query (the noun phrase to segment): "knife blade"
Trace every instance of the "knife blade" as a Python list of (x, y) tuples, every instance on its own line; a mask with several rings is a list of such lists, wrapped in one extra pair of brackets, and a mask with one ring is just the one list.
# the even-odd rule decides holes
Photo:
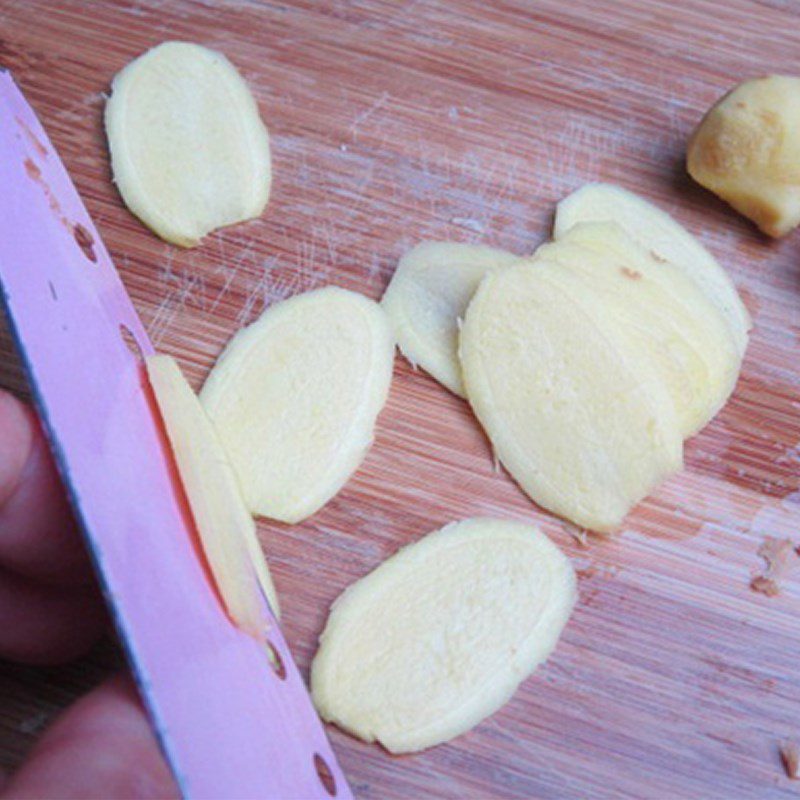
[(155, 731), (183, 795), (189, 798), (348, 798), (352, 796), (282, 634), (265, 601), (266, 647), (235, 627), (228, 618), (198, 554), (193, 524), (142, 365), (142, 357), (155, 352), (109, 255), (50, 140), (8, 72), (0, 69), (0, 284), (2, 298), (48, 439), (82, 530), (119, 635)]

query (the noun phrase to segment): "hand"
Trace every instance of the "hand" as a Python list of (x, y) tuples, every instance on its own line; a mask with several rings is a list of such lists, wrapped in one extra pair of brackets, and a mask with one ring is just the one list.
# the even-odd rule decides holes
[[(85, 652), (106, 628), (107, 620), (90, 566), (44, 438), (34, 414), (11, 395), (0, 391), (0, 657), (32, 664), (51, 664), (71, 659)], [(133, 685), (127, 676), (116, 676), (99, 687), (66, 711), (46, 732), (17, 772), (11, 778), (0, 774), (0, 798), (100, 798), (104, 800), (178, 797), (175, 784), (162, 758)]]

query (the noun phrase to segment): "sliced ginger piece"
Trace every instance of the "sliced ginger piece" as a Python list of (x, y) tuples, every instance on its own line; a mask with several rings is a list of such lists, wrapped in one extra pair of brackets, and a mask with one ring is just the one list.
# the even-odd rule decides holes
[(213, 427), (202, 408), (199, 401), (172, 358), (163, 354), (146, 358), (147, 373), (167, 434), (204, 553), (220, 596), (231, 619), (242, 629), (260, 640), (266, 637), (264, 609), (265, 598), (275, 615), (280, 615), (277, 595), (256, 534), (255, 524), (244, 504), (234, 473)]
[(800, 224), (800, 77), (773, 75), (740, 83), (708, 111), (693, 134), (688, 145), (687, 166), (689, 173), (696, 181), (716, 194), (758, 225), (763, 232), (773, 237), (783, 236)]
[(612, 310), (616, 321), (649, 352), (653, 367), (662, 379), (674, 402), (683, 436), (691, 436), (704, 426), (722, 407), (733, 390), (741, 363), (724, 317), (696, 283), (671, 263), (660, 261), (633, 241), (617, 223), (578, 223), (554, 242), (542, 246), (536, 252), (534, 260), (554, 261), (579, 274), (597, 295), (597, 300)]
[(392, 373), (394, 344), (388, 319), (379, 305), (365, 297), (333, 286), (299, 295), (269, 307), (257, 321), (235, 334), (207, 379), (199, 398), (217, 430), (238, 477), (248, 507), (252, 513), (287, 522), (297, 522), (311, 515), (335, 495), (361, 463), (371, 443), (376, 419), (386, 400)]
[(680, 468), (682, 461), (682, 435), (671, 396), (650, 363), (650, 355), (635, 338), (630, 337), (581, 276), (553, 261), (522, 262), (486, 276), (469, 306), (461, 332), (460, 352), (468, 400), (490, 439), (498, 457), (526, 493), (538, 504), (584, 528), (604, 532), (615, 529), (633, 505), (649, 493), (658, 482)]
[(271, 165), (268, 135), (248, 86), (224, 55), (195, 44), (174, 41), (161, 44), (134, 60), (115, 76), (104, 116), (115, 182), (127, 207), (162, 239), (188, 248), (196, 245), (211, 230), (260, 216), (267, 202), (271, 183)]
[(392, 322), (399, 348), (413, 365), (418, 365), (455, 394), (464, 397), (464, 390), (458, 353), (459, 326), (470, 300), (486, 272), (513, 263), (518, 257), (506, 251), (484, 246), (439, 241), (420, 243), (402, 257), (381, 302)]
[(669, 215), (633, 193), (614, 185), (601, 183), (592, 183), (584, 186), (559, 202), (557, 206), (553, 236), (558, 239), (579, 222), (615, 222), (634, 240), (657, 258), (669, 262), (676, 268), (681, 270), (699, 286), (724, 315), (740, 357), (744, 353), (751, 324), (748, 313), (727, 273), (695, 237)]
[(576, 601), (576, 579), (569, 561), (551, 541), (536, 528), (510, 521), (476, 518), (450, 524), (402, 550), (346, 590), (333, 605), (311, 671), (312, 695), (320, 716), (365, 741), (378, 741), (393, 754), (417, 751), (448, 740), (467, 731), (507, 702), (520, 683), (552, 653)]

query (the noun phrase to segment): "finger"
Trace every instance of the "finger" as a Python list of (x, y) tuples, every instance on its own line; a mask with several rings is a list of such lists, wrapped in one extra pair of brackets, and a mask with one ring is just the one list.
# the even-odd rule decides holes
[(91, 569), (44, 436), (33, 412), (10, 394), (0, 391), (0, 566), (36, 579), (58, 585), (82, 585), (92, 581)]
[(0, 658), (34, 664), (52, 664), (67, 661), (86, 652), (107, 627), (106, 613), (94, 587), (68, 591), (36, 583), (8, 571), (0, 570)]
[(45, 733), (25, 763), (11, 779), (1, 797), (7, 800), (58, 798), (65, 800), (123, 800), (179, 797), (178, 791), (162, 757), (133, 686), (128, 678), (118, 677), (105, 683), (67, 710)]

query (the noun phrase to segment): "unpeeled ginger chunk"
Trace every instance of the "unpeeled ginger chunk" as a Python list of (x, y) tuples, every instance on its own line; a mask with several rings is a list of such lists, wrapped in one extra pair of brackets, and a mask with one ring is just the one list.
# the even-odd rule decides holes
[(394, 754), (425, 749), (464, 733), (506, 703), (521, 682), (552, 653), (576, 601), (575, 574), (566, 556), (539, 530), (517, 522), (478, 518), (450, 524), (405, 548), (346, 590), (334, 603), (312, 665), (311, 682), (313, 700), (322, 717), (365, 741), (377, 741)]
[(382, 300), (382, 305), (392, 321), (399, 348), (413, 365), (418, 365), (455, 394), (464, 397), (464, 390), (458, 353), (459, 326), (468, 305), (481, 280), (487, 272), (513, 263), (518, 257), (506, 251), (484, 246), (433, 241), (420, 243), (402, 257)]
[(205, 382), (200, 397), (239, 478), (246, 504), (252, 513), (287, 522), (297, 522), (308, 517), (335, 495), (360, 464), (372, 441), (376, 419), (387, 398), (393, 366), (394, 342), (388, 320), (380, 306), (362, 295), (332, 286), (293, 297), (268, 308), (257, 321), (235, 334)]
[(232, 468), (212, 426), (194, 393), (172, 357), (156, 354), (145, 359), (148, 378), (157, 403), (202, 547), (220, 595), (233, 623), (262, 641), (267, 634), (262, 600), (267, 600), (275, 616), (279, 614), (278, 599), (256, 533), (255, 524), (244, 504)]
[(498, 457), (527, 494), (541, 506), (581, 526), (600, 532), (615, 530), (629, 510), (667, 476), (681, 468), (683, 437), (672, 398), (640, 342), (631, 338), (583, 278), (555, 261), (522, 262), (486, 276), (469, 306), (461, 332), (460, 352), (468, 400), (490, 439)]
[(800, 224), (800, 77), (773, 75), (743, 82), (722, 98), (706, 113), (689, 141), (686, 165), (691, 176), (699, 183), (716, 194), (758, 225), (763, 232), (773, 237), (783, 236)]
[(127, 207), (159, 236), (169, 242), (188, 247), (195, 246), (211, 230), (260, 216), (267, 202), (272, 178), (268, 133), (245, 81), (224, 55), (195, 44), (173, 41), (161, 44), (134, 60), (115, 76), (104, 116), (114, 179)]

